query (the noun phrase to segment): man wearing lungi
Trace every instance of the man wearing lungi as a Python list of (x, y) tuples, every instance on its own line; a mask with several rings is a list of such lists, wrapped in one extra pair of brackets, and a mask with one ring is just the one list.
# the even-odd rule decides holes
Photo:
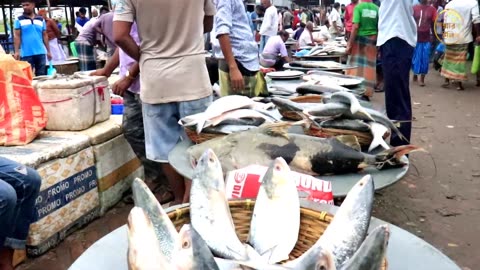
[[(377, 44), (380, 48), (384, 77), (384, 83), (386, 110), (389, 118), (400, 122), (399, 130), (409, 141), (411, 135), (411, 127), (412, 113), (409, 83), (410, 72), (414, 48), (417, 41), (417, 33), (415, 21), (413, 17), (413, 6), (411, 0), (381, 0), (379, 12), (379, 31), (377, 39)], [(394, 146), (407, 145), (408, 141), (404, 141), (394, 134), (392, 134), (390, 144)]]
[(370, 0), (363, 0), (354, 8), (353, 15), (353, 23), (351, 35), (348, 43), (346, 52), (350, 55), (347, 63), (352, 66), (357, 66), (357, 68), (345, 71), (347, 75), (359, 76), (365, 78), (365, 83), (366, 91), (365, 95), (369, 97), (373, 96), (375, 84), (376, 84), (376, 66), (377, 50), (376, 46), (378, 29), (379, 8)]
[[(456, 82), (457, 90), (464, 90), (462, 82), (468, 80), (466, 66), (468, 48), (468, 44), (473, 41), (472, 28), (472, 24), (474, 24), (477, 35), (480, 33), (480, 19), (478, 2), (475, 0), (453, 0), (448, 3), (445, 8), (444, 19), (444, 40), (446, 47), (444, 59), (442, 65), (441, 74), (445, 79), (445, 83), (441, 86), (447, 89), (450, 85), (451, 80), (452, 81)], [(480, 37), (478, 35), (475, 42), (480, 43)]]
[(243, 95), (251, 97), (266, 94), (267, 90), (265, 81), (260, 71), (258, 52), (258, 48), (251, 31), (250, 31), (248, 18), (244, 10), (244, 6), (242, 0), (214, 0), (217, 12), (215, 16), (214, 31), (225, 60), (219, 60), (219, 76), (221, 95), (224, 96), (234, 94)]
[[(430, 61), (431, 45), (432, 37), (431, 33), (435, 33), (435, 20), (437, 16), (437, 10), (432, 6), (427, 4), (427, 0), (421, 0), (419, 4), (414, 6), (414, 15), (415, 21), (417, 25), (417, 43), (414, 52), (412, 66), (413, 74), (414, 72), (413, 81), (415, 82), (419, 81), (419, 85), (422, 87), (425, 86), (425, 77), (428, 72)], [(420, 79), (418, 81), (418, 75), (420, 75)]]

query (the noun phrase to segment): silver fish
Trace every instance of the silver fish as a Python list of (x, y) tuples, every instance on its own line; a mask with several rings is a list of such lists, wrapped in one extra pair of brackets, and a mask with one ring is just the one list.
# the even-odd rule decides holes
[(215, 255), (228, 259), (243, 260), (247, 260), (249, 256), (245, 246), (240, 241), (237, 236), (225, 192), (225, 186), (222, 168), (220, 162), (215, 154), (212, 150), (207, 149), (199, 159), (196, 166), (192, 183), (190, 198), (190, 211), (191, 223), (195, 229), (205, 241)]
[(388, 243), (390, 233), (388, 225), (383, 225), (376, 228), (370, 233), (356, 252), (345, 264), (341, 270), (380, 270), (382, 266), (386, 251)]
[(336, 118), (336, 119), (322, 121), (318, 123), (319, 127), (333, 129), (340, 129), (353, 131), (364, 132), (370, 132), (371, 130), (370, 125), (369, 125), (364, 122), (360, 120), (357, 120)]
[(161, 246), (161, 251), (170, 263), (172, 257), (172, 252), (174, 249), (175, 244), (178, 240), (179, 236), (173, 224), (164, 210), (158, 201), (145, 183), (136, 177), (132, 184), (132, 189), (135, 206), (142, 208), (147, 214), (153, 225), (157, 239)]
[(352, 93), (346, 92), (336, 92), (331, 95), (331, 101), (336, 102), (344, 103), (345, 104), (350, 105), (350, 112), (353, 114), (361, 114), (373, 121), (375, 121), (374, 120), (370, 114), (361, 106), (359, 101), (358, 100)]
[(271, 164), (262, 180), (261, 186), (258, 193), (252, 217), (248, 242), (265, 258), (268, 263), (273, 264), (288, 259), (290, 253), (297, 243), (300, 226), (300, 202), (295, 182), (291, 178), (291, 172), (289, 167), (282, 158), (277, 158)]
[(295, 265), (305, 257), (310, 256), (310, 253), (315, 252), (318, 247), (331, 250), (334, 256), (336, 267), (340, 269), (348, 259), (350, 259), (360, 246), (365, 238), (367, 233), (370, 222), (374, 195), (374, 184), (371, 175), (365, 176), (350, 190), (340, 208), (339, 208), (332, 221), (318, 241), (314, 245), (314, 246), (297, 259), (290, 264)]
[(251, 129), (258, 128), (258, 126), (252, 125), (242, 125), (226, 124), (222, 124), (214, 127), (209, 127), (204, 129), (203, 132), (217, 134), (233, 134), (231, 133), (246, 131)]
[(141, 207), (133, 207), (128, 217), (127, 228), (129, 246), (128, 247), (128, 262), (130, 270), (174, 270), (173, 266), (169, 263), (167, 259), (160, 250), (160, 242), (157, 240), (153, 226), (151, 221)]
[(174, 264), (178, 270), (193, 270), (197, 269), (214, 270), (220, 270), (208, 246), (205, 242), (201, 237), (190, 224), (184, 224), (179, 233), (179, 241), (175, 249), (174, 258)]
[(232, 120), (245, 118), (250, 119), (258, 119), (263, 120), (262, 123), (266, 122), (268, 123), (272, 123), (276, 120), (274, 120), (270, 117), (267, 116), (263, 113), (261, 113), (255, 110), (247, 109), (237, 109), (239, 110), (235, 110), (227, 112), (217, 117), (215, 117), (206, 121), (203, 128), (206, 128), (211, 126), (215, 126), (227, 120)]

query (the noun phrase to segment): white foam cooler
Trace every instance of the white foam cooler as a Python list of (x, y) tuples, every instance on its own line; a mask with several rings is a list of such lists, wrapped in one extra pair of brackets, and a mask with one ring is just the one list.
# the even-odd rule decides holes
[(47, 113), (48, 118), (46, 130), (69, 131), (77, 131), (86, 129), (94, 125), (96, 120), (95, 89), (91, 80), (82, 78), (76, 78), (62, 77), (62, 78), (43, 81), (37, 84), (37, 91), (39, 98), (43, 105)]
[(95, 123), (103, 122), (109, 119), (111, 114), (111, 103), (109, 87), (109, 83), (108, 79), (104, 76), (89, 76), (82, 73), (76, 73), (75, 76), (79, 78), (87, 79), (91, 80), (94, 86), (95, 90), (95, 106), (96, 104), (95, 113), (96, 113), (95, 118)]

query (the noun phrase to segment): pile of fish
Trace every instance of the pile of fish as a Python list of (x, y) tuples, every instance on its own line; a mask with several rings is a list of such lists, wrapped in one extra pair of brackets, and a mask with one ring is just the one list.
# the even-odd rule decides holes
[(298, 240), (300, 228), (300, 205), (296, 186), (290, 177), (290, 169), (282, 158), (274, 159), (262, 181), (253, 212), (247, 243), (242, 243), (238, 237), (225, 193), (225, 186), (222, 169), (218, 158), (211, 149), (207, 149), (198, 162), (192, 182), (190, 202), (190, 224), (185, 224), (178, 233), (169, 217), (145, 184), (137, 178), (132, 185), (135, 206), (128, 217), (128, 260), (130, 269), (135, 270), (176, 269), (186, 270), (201, 269), (227, 270), (246, 269), (279, 269), (302, 270), (316, 269), (331, 270), (380, 270), (383, 263), (389, 235), (388, 226), (380, 226), (367, 235), (370, 222), (374, 193), (373, 179), (368, 175), (362, 178), (351, 190), (324, 233), (313, 246), (296, 259), (280, 264), (288, 259)]
[[(300, 116), (305, 115), (307, 119), (312, 120), (308, 123), (319, 129), (331, 129), (349, 131), (353, 131), (361, 133), (370, 133), (373, 139), (368, 149), (369, 152), (380, 146), (385, 149), (390, 149), (389, 145), (384, 140), (385, 134), (390, 130), (403, 139), (407, 141), (392, 121), (382, 113), (367, 107), (370, 104), (358, 100), (352, 93), (344, 92), (337, 92), (323, 98), (323, 103), (297, 103), (288, 99), (280, 98), (273, 98), (272, 101), (281, 111), (296, 112)], [(287, 117), (292, 114), (283, 114)]]
[(206, 133), (221, 134), (230, 134), (236, 132), (248, 130), (259, 126), (265, 123), (273, 123), (279, 121), (267, 111), (270, 104), (266, 104), (254, 101), (248, 97), (236, 95), (232, 95), (217, 99), (203, 112), (185, 117), (179, 120), (179, 124), (185, 127), (195, 129), (198, 134), (202, 132)]
[[(222, 161), (222, 168), (226, 172), (246, 167), (253, 164), (267, 166), (277, 157), (282, 157), (294, 171), (314, 176), (325, 175), (355, 173), (367, 167), (372, 166), (381, 169), (404, 166), (406, 161), (403, 156), (411, 152), (421, 150), (418, 146), (409, 145), (392, 148), (376, 154), (371, 154), (362, 152), (356, 136), (350, 135), (339, 136), (330, 138), (322, 138), (292, 133), (288, 133), (288, 129), (295, 124), (304, 124), (303, 120), (299, 123), (282, 122), (262, 126), (258, 128), (231, 134), (213, 139), (190, 147), (187, 150), (192, 166), (196, 165), (202, 154), (208, 149), (212, 149)], [(333, 105), (346, 106), (340, 103), (330, 103), (325, 105), (329, 106)], [(365, 118), (376, 117), (366, 111)]]

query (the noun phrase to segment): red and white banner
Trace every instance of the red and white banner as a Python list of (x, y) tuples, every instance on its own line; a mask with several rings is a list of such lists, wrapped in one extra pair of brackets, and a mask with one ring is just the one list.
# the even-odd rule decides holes
[[(242, 169), (231, 171), (227, 173), (226, 182), (226, 186), (227, 198), (232, 199), (236, 199), (240, 198), (245, 199), (255, 199), (258, 193), (262, 179), (268, 168), (268, 167), (256, 165), (252, 165)], [(291, 180), (295, 182), (299, 192), (308, 194), (305, 196), (300, 196), (312, 201), (327, 204), (333, 204), (333, 195), (331, 182), (323, 180), (307, 175), (291, 171)]]

